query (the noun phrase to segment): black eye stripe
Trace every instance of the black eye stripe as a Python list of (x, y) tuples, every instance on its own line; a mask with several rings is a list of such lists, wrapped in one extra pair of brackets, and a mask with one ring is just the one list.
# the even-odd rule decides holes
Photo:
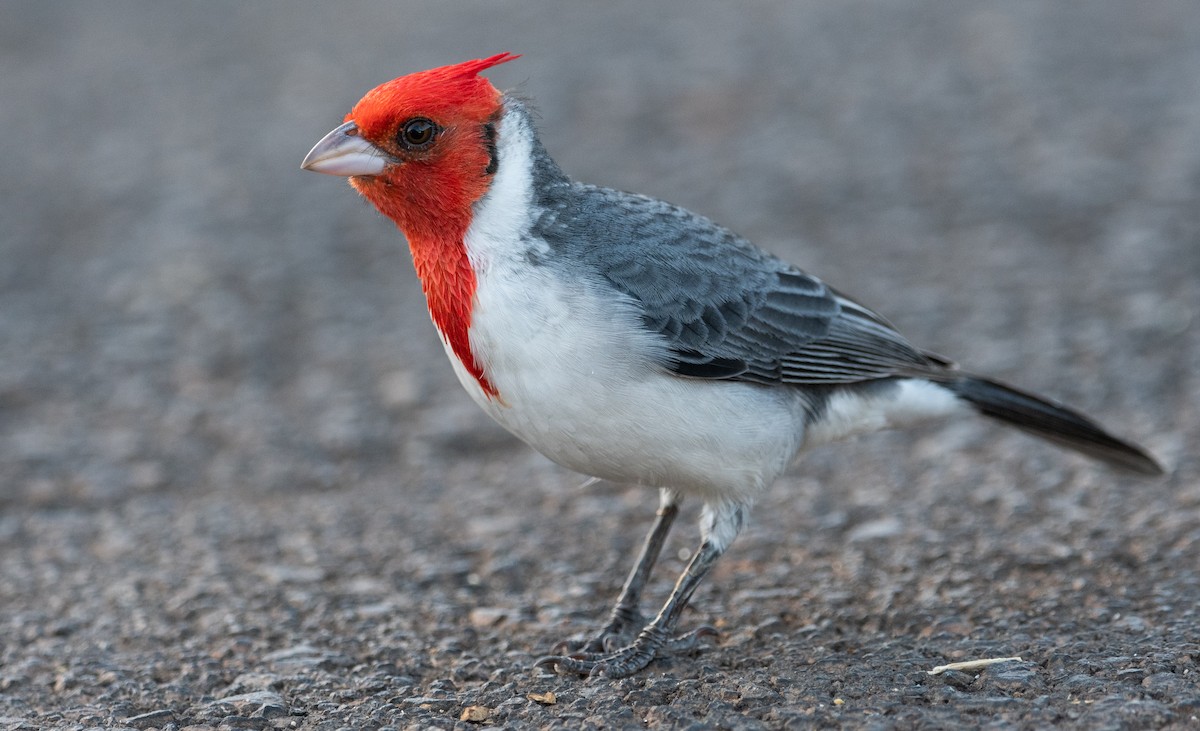
[(495, 125), (491, 123), (485, 123), (483, 126), (483, 135), (486, 147), (489, 154), (489, 161), (484, 171), (486, 175), (492, 175), (498, 170), (498, 154), (496, 142), (496, 137), (497, 133)]

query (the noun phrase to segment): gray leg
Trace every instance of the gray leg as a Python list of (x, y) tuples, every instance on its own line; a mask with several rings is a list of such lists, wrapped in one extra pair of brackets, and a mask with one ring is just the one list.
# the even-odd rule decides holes
[(661, 650), (668, 647), (675, 648), (692, 644), (703, 633), (716, 633), (710, 628), (703, 628), (681, 638), (673, 638), (672, 633), (680, 615), (703, 578), (723, 553), (741, 528), (744, 516), (744, 506), (729, 504), (716, 507), (706, 506), (703, 530), (705, 536), (700, 546), (679, 578), (672, 592), (654, 620), (644, 627), (633, 642), (627, 646), (605, 654), (584, 651), (560, 657), (541, 658), (535, 665), (553, 667), (560, 672), (624, 677), (634, 674), (647, 666)]
[(655, 521), (643, 544), (634, 566), (626, 580), (607, 624), (595, 637), (577, 648), (573, 648), (572, 652), (597, 653), (613, 650), (617, 641), (646, 625), (647, 621), (639, 609), (641, 595), (672, 525), (679, 512), (680, 497), (674, 490), (660, 489), (660, 502)]

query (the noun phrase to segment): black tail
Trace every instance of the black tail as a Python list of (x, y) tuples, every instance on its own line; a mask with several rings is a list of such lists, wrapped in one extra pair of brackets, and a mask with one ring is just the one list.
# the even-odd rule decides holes
[(939, 382), (985, 415), (999, 420), (1037, 436), (1102, 461), (1112, 466), (1148, 476), (1163, 475), (1163, 467), (1141, 447), (1111, 435), (1102, 427), (1084, 415), (1059, 404), (986, 378), (962, 374)]

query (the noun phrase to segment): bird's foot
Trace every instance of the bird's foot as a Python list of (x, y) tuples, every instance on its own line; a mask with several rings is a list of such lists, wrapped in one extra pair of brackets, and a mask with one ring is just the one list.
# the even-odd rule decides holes
[(592, 643), (609, 643), (615, 636), (602, 633), (576, 651), (561, 655), (543, 657), (536, 662), (534, 667), (551, 669), (561, 674), (573, 673), (583, 675), (616, 678), (627, 677), (642, 670), (662, 652), (666, 654), (689, 651), (695, 649), (703, 637), (714, 637), (718, 635), (716, 628), (706, 625), (679, 636), (669, 636), (666, 631), (651, 624), (645, 627), (630, 644), (616, 649), (588, 650)]
[(613, 611), (607, 624), (593, 638), (581, 642), (565, 640), (552, 647), (553, 654), (570, 655), (582, 654), (595, 655), (614, 652), (630, 643), (637, 632), (648, 625), (649, 621), (635, 608), (618, 606)]

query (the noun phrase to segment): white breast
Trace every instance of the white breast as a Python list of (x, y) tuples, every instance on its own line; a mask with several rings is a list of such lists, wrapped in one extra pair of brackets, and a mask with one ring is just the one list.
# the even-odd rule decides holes
[[(486, 197), (477, 204), (465, 243), (478, 282), (469, 335), (472, 351), (500, 396), (490, 399), (453, 354), (449, 355), (461, 382), (474, 399), (494, 419), (549, 458), (579, 472), (616, 481), (670, 487), (715, 497), (749, 496), (775, 479), (787, 466), (802, 440), (804, 414), (800, 398), (793, 391), (742, 384), (678, 378), (657, 364), (665, 346), (642, 325), (634, 304), (592, 274), (573, 270), (569, 262), (545, 263), (556, 254), (529, 237), (532, 191), (531, 168), (532, 131), (520, 115), (505, 115), (498, 128), (499, 167)], [(542, 263), (531, 263), (531, 247)]]
[(787, 466), (802, 441), (804, 414), (801, 401), (793, 391), (736, 383), (684, 379), (669, 374), (651, 359), (659, 346), (636, 318), (633, 309), (613, 292), (597, 292), (594, 287), (561, 281), (543, 267), (518, 271), (494, 266), (479, 280), (470, 336), (472, 349), (500, 396), (491, 399), (451, 353), (458, 377), (476, 402), (494, 419), (550, 459), (582, 473), (620, 482), (673, 487), (714, 497), (748, 497), (774, 480)]

